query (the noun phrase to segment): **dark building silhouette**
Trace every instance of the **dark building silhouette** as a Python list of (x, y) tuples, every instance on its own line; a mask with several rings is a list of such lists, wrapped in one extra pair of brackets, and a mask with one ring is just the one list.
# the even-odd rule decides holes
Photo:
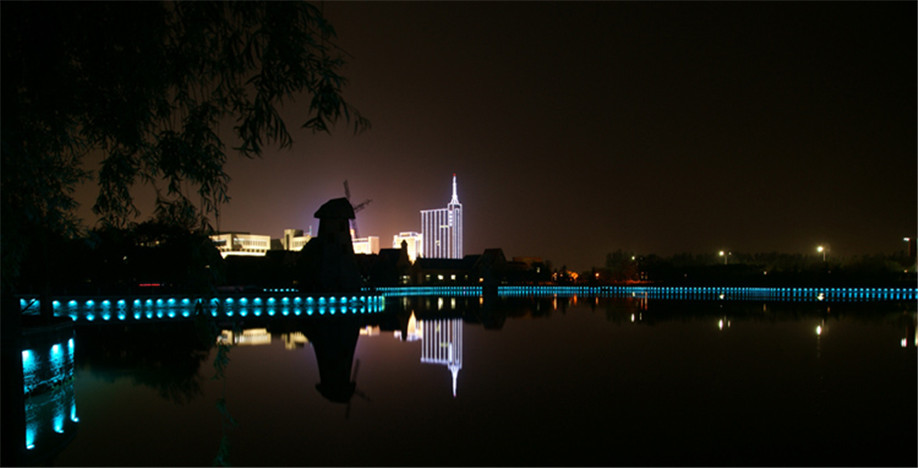
[(411, 265), (407, 251), (407, 244), (403, 241), (401, 249), (380, 249), (379, 254), (369, 254), (357, 255), (357, 262), (361, 273), (367, 285), (374, 286), (395, 286), (408, 284)]

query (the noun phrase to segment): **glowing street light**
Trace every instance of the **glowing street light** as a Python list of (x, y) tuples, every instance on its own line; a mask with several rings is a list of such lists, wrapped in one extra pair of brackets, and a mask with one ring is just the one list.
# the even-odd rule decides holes
[(817, 252), (822, 253), (824, 263), (826, 260), (826, 249), (821, 245), (819, 246), (817, 246)]
[(906, 242), (907, 247), (906, 248), (906, 252), (910, 260), (912, 260), (912, 266), (915, 266), (914, 259), (916, 258), (915, 239), (911, 237), (903, 237), (903, 241)]
[(724, 264), (726, 265), (728, 262), (728, 257), (732, 255), (732, 253), (730, 252), (726, 252), (722, 250), (718, 252), (718, 255), (724, 259)]

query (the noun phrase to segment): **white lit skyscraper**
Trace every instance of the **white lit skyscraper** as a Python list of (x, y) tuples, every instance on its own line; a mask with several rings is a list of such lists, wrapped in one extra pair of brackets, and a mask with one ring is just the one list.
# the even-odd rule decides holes
[(457, 175), (453, 174), (452, 189), (452, 197), (446, 208), (427, 210), (421, 210), (421, 220), (423, 244), (423, 258), (446, 258), (459, 259), (463, 258), (463, 246), (462, 233), (463, 229), (462, 212), (462, 206), (458, 199), (456, 179)]

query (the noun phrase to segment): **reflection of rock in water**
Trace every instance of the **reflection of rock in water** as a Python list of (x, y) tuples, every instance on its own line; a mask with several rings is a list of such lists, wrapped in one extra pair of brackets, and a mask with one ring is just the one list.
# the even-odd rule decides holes
[[(54, 458), (66, 447), (75, 436), (78, 426), (73, 383), (75, 338), (72, 324), (61, 324), (57, 326), (44, 327), (28, 330), (21, 337), (21, 387), (15, 390), (25, 395), (23, 406), (24, 416), (10, 417), (4, 412), (4, 431), (17, 432), (25, 435), (18, 448), (3, 446), (5, 452), (16, 452), (15, 465), (44, 465), (53, 463)], [(4, 457), (4, 464), (10, 459)], [(4, 391), (12, 391), (6, 386)]]
[(319, 369), (320, 381), (315, 387), (327, 400), (338, 403), (347, 403), (355, 392), (356, 382), (352, 381), (351, 374), (354, 355), (359, 335), (359, 325), (349, 318), (341, 317), (319, 323), (310, 323), (303, 332), (311, 343), (315, 353)]
[(362, 282), (355, 256), (348, 221), (355, 218), (353, 209), (346, 197), (327, 201), (314, 215), (320, 222), (318, 236), (309, 241), (302, 249), (299, 260), (300, 282), (300, 291), (319, 292), (356, 292), (360, 290)]
[[(26, 448), (24, 464), (29, 465), (51, 465), (54, 459), (74, 438), (77, 432), (79, 419), (77, 415), (76, 404), (72, 377), (60, 385), (56, 386), (45, 392), (26, 398), (25, 411), (25, 442)], [(12, 425), (4, 428), (13, 430)]]
[(216, 336), (210, 338), (205, 343), (197, 325), (193, 322), (152, 322), (128, 325), (117, 324), (81, 329), (80, 336), (84, 338), (79, 349), (79, 367), (89, 371), (95, 376), (111, 382), (128, 374), (133, 382), (156, 390), (160, 398), (180, 404), (190, 402), (202, 395), (202, 377), (199, 370), (208, 358)]

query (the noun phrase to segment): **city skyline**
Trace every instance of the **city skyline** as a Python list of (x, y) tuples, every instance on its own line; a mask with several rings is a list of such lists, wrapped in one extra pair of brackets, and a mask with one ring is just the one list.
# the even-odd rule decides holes
[[(229, 158), (231, 203), (222, 207), (219, 230), (277, 233), (314, 224), (312, 214), (324, 201), (342, 196), (341, 180), (349, 180), (355, 197), (374, 201), (358, 215), (361, 232), (386, 238), (417, 224), (417, 212), (443, 196), (440, 174), (462, 174), (467, 253), (500, 246), (509, 256), (536, 255), (578, 271), (603, 264), (606, 253), (620, 249), (644, 253), (790, 252), (817, 255), (816, 245), (828, 245), (832, 256), (902, 251), (902, 237), (915, 237), (917, 218), (915, 3), (664, 4), (656, 3), (347, 3), (324, 5), (348, 61), (344, 94), (374, 125), (366, 132), (353, 136), (342, 125), (328, 135), (297, 131), (291, 150), (268, 149), (263, 159)], [(78, 215), (92, 225), (91, 205), (98, 188), (90, 184), (77, 189)], [(143, 218), (152, 214), (152, 188), (140, 186), (137, 195)], [(293, 123), (299, 119), (298, 102), (285, 106), (281, 114)]]

